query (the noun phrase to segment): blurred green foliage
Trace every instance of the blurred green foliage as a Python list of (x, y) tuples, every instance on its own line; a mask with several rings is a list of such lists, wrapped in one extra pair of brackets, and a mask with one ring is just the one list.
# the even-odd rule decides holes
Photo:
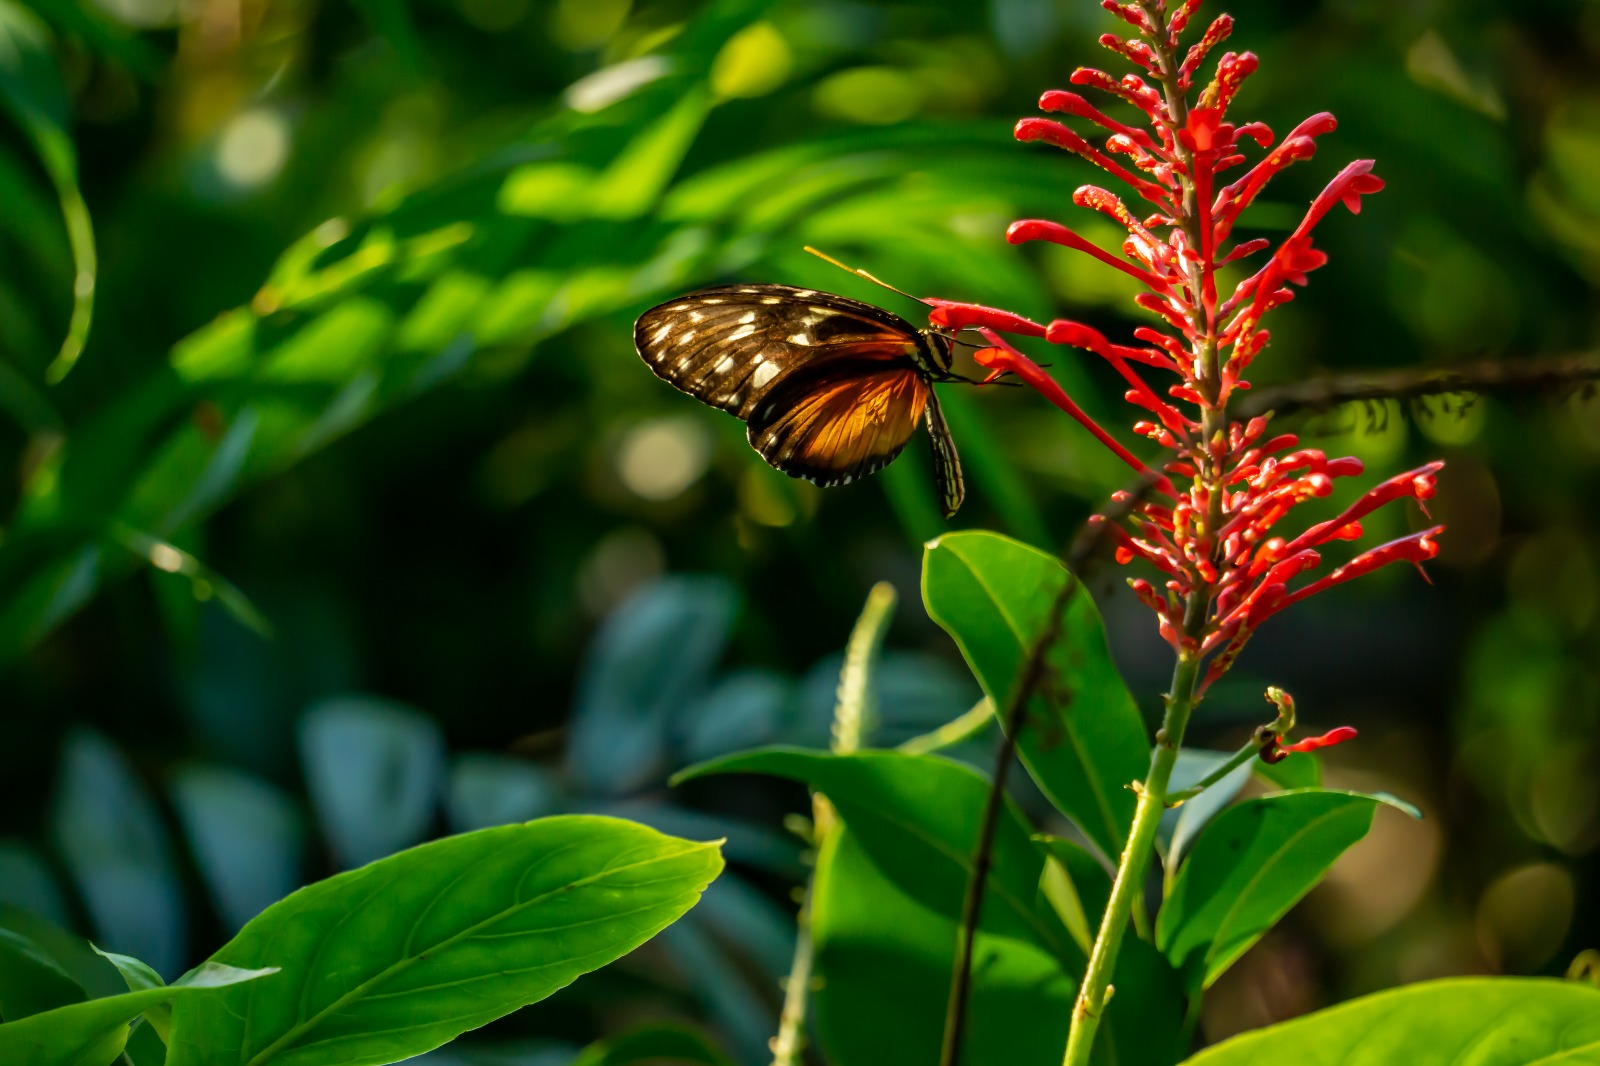
[[(776, 827), (800, 795), (741, 778), (663, 790), (672, 769), (760, 742), (825, 744), (839, 649), (870, 582), (887, 578), (913, 603), (920, 541), (942, 530), (916, 446), (878, 479), (824, 494), (771, 472), (744, 446), (740, 426), (660, 386), (631, 353), (630, 319), (658, 299), (718, 279), (778, 280), (893, 301), (802, 253), (810, 242), (913, 291), (1082, 318), (1118, 334), (1142, 320), (1115, 275), (1082, 258), (1004, 245), (1011, 218), (1071, 216), (1070, 190), (1095, 176), (1064, 156), (1013, 144), (1008, 126), (1077, 65), (1104, 61), (1094, 37), (1116, 26), (1091, 0), (892, 3), (630, 0), (35, 0), (0, 0), (0, 493), (1, 900), (79, 929), (174, 976), (293, 885), (438, 833), (567, 809), (623, 814), (690, 837), (728, 834), (732, 874), (650, 948), (503, 1028), (551, 1054), (660, 1012), (709, 1023), (737, 1061), (754, 1061), (773, 1029), (799, 851)], [(1203, 1027), (1213, 1037), (1401, 980), (1468, 972), (1556, 972), (1600, 935), (1592, 907), (1600, 866), (1600, 397), (1580, 390), (1532, 402), (1436, 400), (1357, 407), (1296, 421), (1310, 444), (1360, 455), (1379, 473), (1437, 453), (1448, 459), (1434, 513), (1450, 526), (1430, 589), (1398, 572), (1320, 598), (1260, 636), (1198, 724), (1195, 742), (1226, 750), (1257, 717), (1264, 683), (1291, 688), (1309, 725), (1355, 722), (1364, 742), (1328, 766), (1329, 784), (1418, 797), (1428, 819), (1381, 818), (1318, 894), (1217, 983)], [(1342, 121), (1317, 158), (1286, 173), (1251, 220), (1282, 229), (1345, 159), (1373, 156), (1389, 188), (1318, 236), (1333, 260), (1277, 319), (1258, 385), (1321, 373), (1592, 350), (1600, 269), (1600, 4), (1493, 0), (1239, 0), (1234, 45), (1262, 55), (1238, 108), (1281, 131), (1324, 108)], [(960, 519), (1051, 549), (1125, 476), (1098, 448), (1027, 394), (945, 392), (972, 493)], [(873, 745), (889, 745), (952, 718), (976, 699), (948, 639), (910, 607), (891, 630)], [(1165, 650), (1107, 568), (1090, 577), (1118, 660), (1148, 716), (1165, 677)], [(1054, 373), (1102, 423), (1125, 425), (1119, 389), (1101, 369), (1056, 352)]]

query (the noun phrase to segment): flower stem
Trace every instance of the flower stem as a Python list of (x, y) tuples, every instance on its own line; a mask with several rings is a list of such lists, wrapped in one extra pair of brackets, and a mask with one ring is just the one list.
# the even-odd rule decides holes
[(1137, 790), (1138, 802), (1128, 841), (1122, 853), (1113, 887), (1073, 1012), (1063, 1066), (1086, 1066), (1101, 1017), (1113, 991), (1110, 980), (1134, 903), (1141, 894), (1159, 822), (1166, 805), (1167, 790), (1185, 727), (1194, 704), (1194, 693), (1200, 665), (1198, 655), (1190, 654), (1179, 657), (1166, 703), (1166, 711), (1147, 778)]

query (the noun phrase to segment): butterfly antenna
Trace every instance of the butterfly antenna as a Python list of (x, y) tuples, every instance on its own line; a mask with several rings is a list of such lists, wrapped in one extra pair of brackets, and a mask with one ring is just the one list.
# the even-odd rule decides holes
[(873, 283), (914, 301), (927, 304), (927, 302), (883, 281), (865, 270), (851, 267), (817, 249), (810, 246), (804, 246), (805, 251), (818, 257), (841, 269), (861, 277)]

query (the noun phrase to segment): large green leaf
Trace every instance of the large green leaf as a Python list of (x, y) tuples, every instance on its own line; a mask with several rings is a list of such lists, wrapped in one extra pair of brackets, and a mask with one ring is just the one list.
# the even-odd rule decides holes
[(39, 945), (25, 935), (0, 927), (0, 1021), (12, 1021), (58, 1007), (83, 1000), (86, 996), (85, 990)]
[(1338, 856), (1367, 833), (1381, 798), (1348, 792), (1308, 789), (1250, 799), (1221, 813), (1201, 834), (1179, 871), (1157, 921), (1156, 942), (1178, 968), (1188, 968), (1207, 987), (1320, 880)]
[(479, 831), (434, 841), (302, 889), (261, 913), (213, 957), (236, 966), (277, 959), (285, 971), (270, 982), (207, 1000), (187, 1000), (176, 1003), (168, 1066), (293, 1064), (354, 1066), (393, 1062), (421, 1053), (549, 994), (635, 948), (687, 911), (723, 866), (716, 844), (693, 844), (629, 822), (592, 816), (566, 816)]
[[(714, 773), (751, 772), (771, 774), (804, 782), (827, 795), (875, 865), (902, 891), (935, 913), (952, 919), (960, 913), (990, 783), (968, 768), (938, 756), (876, 750), (840, 755), (790, 748), (769, 748), (712, 761), (684, 772), (678, 780)], [(997, 824), (982, 929), (1045, 947), (1080, 973), (1085, 956), (1040, 891), (1045, 857), (1033, 844), (1022, 816), (1008, 800)]]
[(225, 988), (275, 974), (274, 968), (247, 970), (209, 962), (174, 985), (150, 988), (76, 1003), (0, 1025), (0, 1062), (45, 1066), (106, 1066), (120, 1054), (128, 1035), (128, 1025), (146, 1011), (168, 1002), (193, 1003), (217, 998)]
[[(1144, 778), (1148, 762), (1148, 743), (1138, 709), (1111, 660), (1098, 610), (1080, 586), (1068, 605), (1060, 637), (1049, 651), (1050, 680), (1030, 701), (1017, 743), (1022, 759), (1041, 789), (1107, 856), (1119, 855), (1136, 804), (1128, 783)], [(929, 542), (924, 555), (923, 592), (929, 615), (955, 639), (965, 658), (997, 708), (1005, 706), (1030, 648), (1045, 626), (1051, 608), (1064, 583), (1076, 581), (1055, 558), (1016, 541), (986, 531), (950, 534)]]
[(1185, 1066), (1399, 1066), (1593, 1066), (1600, 1063), (1600, 989), (1578, 983), (1539, 979), (1467, 978), (1426, 982), (1386, 991), (1230, 1039), (1189, 1059)]
[[(877, 1066), (888, 1063), (937, 1063), (943, 1016), (954, 965), (957, 930), (955, 921), (924, 906), (886, 876), (874, 862), (859, 832), (848, 821), (819, 854), (811, 913), (818, 982), (814, 997), (817, 1034), (829, 1061), (837, 1066)], [(975, 1066), (1055, 1062), (1064, 1043), (1076, 984), (1047, 952), (1014, 939), (980, 933), (974, 947), (975, 972), (962, 1062)]]

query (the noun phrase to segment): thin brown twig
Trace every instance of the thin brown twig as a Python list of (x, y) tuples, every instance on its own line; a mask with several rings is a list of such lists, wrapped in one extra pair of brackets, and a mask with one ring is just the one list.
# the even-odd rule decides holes
[(1316, 377), (1292, 384), (1240, 395), (1232, 404), (1234, 417), (1246, 419), (1272, 411), (1282, 415), (1304, 411), (1323, 411), (1349, 402), (1411, 399), (1450, 393), (1496, 394), (1532, 394), (1556, 392), (1562, 388), (1600, 380), (1600, 358), (1591, 353), (1521, 360), (1486, 360), (1447, 369), (1373, 371)]
[(1049, 675), (1048, 654), (1061, 635), (1066, 611), (1082, 582), (1076, 578), (1106, 539), (1109, 528), (1136, 508), (1158, 481), (1157, 475), (1140, 478), (1099, 520), (1086, 522), (1063, 557), (1069, 576), (1055, 595), (1044, 624), (1030, 646), (1005, 705), (995, 714), (1003, 729), (977, 842), (974, 848), (958, 932), (957, 959), (950, 986), (940, 1060), (941, 1066), (958, 1066), (968, 1012), (974, 944), (981, 915), (999, 815), (1004, 802), (1006, 778), (1015, 755), (1019, 734), (1026, 724), (1025, 709)]

